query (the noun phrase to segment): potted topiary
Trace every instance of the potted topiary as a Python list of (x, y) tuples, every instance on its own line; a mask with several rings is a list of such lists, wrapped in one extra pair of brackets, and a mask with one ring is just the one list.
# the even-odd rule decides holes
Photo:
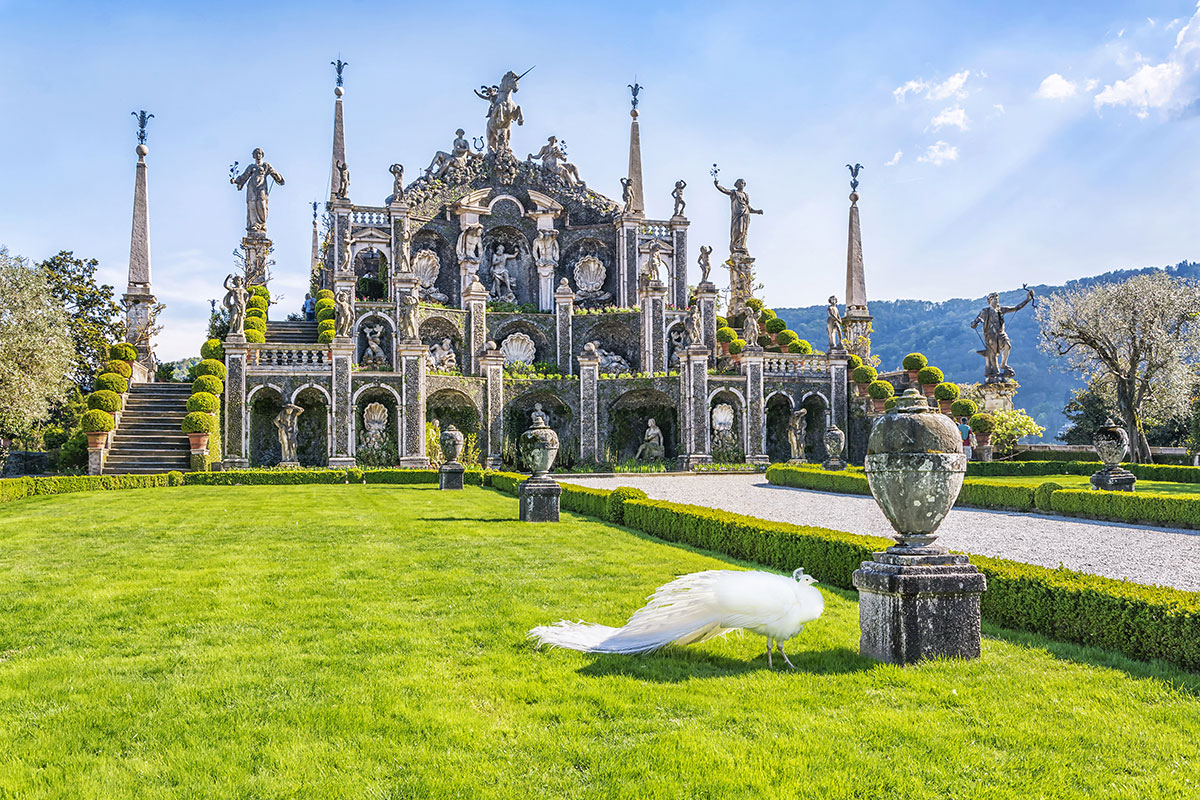
[(894, 388), (890, 382), (883, 380), (874, 380), (868, 386), (868, 393), (872, 400), (873, 406), (873, 410), (877, 413), (882, 413), (885, 409), (885, 401), (894, 395)]
[(888, 398), (884, 402), (884, 412), (886, 413), (892, 411), (896, 404), (897, 398), (893, 396)]
[(190, 446), (193, 451), (206, 450), (209, 438), (216, 425), (216, 420), (210, 413), (198, 411), (192, 411), (185, 416), (181, 425), (181, 430), (189, 436)]
[(971, 430), (976, 435), (976, 442), (979, 447), (984, 447), (990, 445), (990, 437), (996, 426), (996, 421), (994, 416), (985, 412), (977, 413), (970, 417), (968, 424)]
[(106, 446), (110, 432), (116, 427), (112, 415), (105, 411), (94, 408), (84, 413), (80, 420), (80, 425), (87, 437), (89, 449), (99, 449)]
[(717, 343), (721, 346), (723, 355), (728, 355), (730, 350), (729, 346), (733, 341), (737, 339), (737, 333), (733, 328), (726, 326), (722, 326), (717, 329), (715, 336)]
[(212, 359), (224, 361), (224, 348), (221, 340), (214, 338), (207, 340), (201, 347), (200, 352), (202, 359)]
[(737, 338), (728, 344), (728, 350), (729, 354), (734, 355), (741, 354), (745, 349), (748, 343), (743, 339)]
[(191, 387), (193, 393), (204, 392), (211, 394), (218, 397), (223, 394), (223, 383), (220, 379), (213, 375), (200, 375), (192, 382)]
[(799, 339), (797, 341), (791, 342), (788, 346), (788, 352), (795, 354), (810, 354), (814, 351), (811, 345), (807, 340)]
[(939, 410), (945, 414), (951, 414), (951, 405), (953, 401), (957, 400), (961, 392), (960, 388), (956, 384), (949, 382), (943, 382), (936, 385), (934, 391), (934, 396), (937, 400), (939, 404)]
[(780, 347), (782, 352), (787, 352), (791, 344), (798, 341), (799, 337), (795, 332), (788, 329), (784, 329), (774, 334), (775, 343)]
[(942, 372), (939, 368), (932, 366), (927, 366), (920, 369), (917, 374), (917, 379), (926, 397), (933, 397), (934, 388), (944, 380), (944, 376)]
[[(784, 331), (787, 327), (786, 322), (776, 316), (771, 316), (766, 318), (763, 326), (767, 335), (771, 337), (774, 343), (780, 344), (778, 335)], [(767, 313), (765, 310), (763, 316), (766, 317)]]
[(119, 395), (123, 395), (128, 392), (128, 379), (118, 373), (110, 372), (105, 372), (97, 377), (94, 382), (94, 389), (97, 391), (105, 390), (114, 392)]
[(957, 418), (970, 417), (977, 413), (978, 409), (977, 404), (972, 400), (965, 398), (961, 398), (951, 402), (950, 411), (951, 416)]
[(852, 378), (857, 386), (859, 395), (864, 396), (868, 396), (868, 385), (877, 379), (877, 372), (873, 366), (861, 364), (851, 372)]
[(902, 362), (903, 367), (907, 372), (909, 383), (918, 381), (918, 374), (921, 369), (927, 366), (928, 362), (927, 358), (921, 353), (914, 352), (905, 356)]

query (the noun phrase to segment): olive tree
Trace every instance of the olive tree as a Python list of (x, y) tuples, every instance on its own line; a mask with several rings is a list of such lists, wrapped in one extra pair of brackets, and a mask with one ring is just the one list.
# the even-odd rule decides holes
[(1132, 460), (1146, 463), (1152, 460), (1142, 421), (1149, 408), (1160, 416), (1187, 413), (1200, 352), (1200, 288), (1194, 282), (1169, 276), (1164, 272), (1150, 272), (1119, 283), (1101, 284), (1055, 294), (1043, 300), (1037, 311), (1043, 351), (1063, 358), (1093, 386), (1109, 391), (1129, 433)]
[(27, 435), (33, 426), (48, 415), (51, 403), (62, 399), (70, 385), (69, 378), (76, 355), (64, 307), (53, 295), (45, 272), (32, 266), (24, 259), (9, 254), (8, 249), (0, 246), (0, 435), (15, 438)]

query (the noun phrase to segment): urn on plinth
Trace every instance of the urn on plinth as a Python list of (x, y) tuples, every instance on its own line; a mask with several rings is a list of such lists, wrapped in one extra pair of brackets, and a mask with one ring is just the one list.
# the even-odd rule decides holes
[(519, 441), (520, 451), (525, 464), (533, 474), (519, 486), (519, 517), (522, 521), (541, 522), (557, 522), (559, 518), (561, 488), (555, 480), (548, 475), (557, 455), (559, 444), (558, 434), (548, 425), (546, 415), (538, 404), (532, 414), (533, 424), (521, 436)]
[(847, 466), (842, 457), (845, 445), (846, 435), (835, 423), (831, 423), (824, 434), (823, 440), (826, 450), (826, 458), (822, 464), (824, 470), (844, 470)]
[(860, 593), (860, 653), (888, 663), (907, 664), (939, 656), (974, 658), (980, 655), (980, 599), (987, 580), (965, 557), (935, 545), (937, 528), (953, 506), (963, 483), (967, 460), (963, 453), (960, 435), (950, 419), (931, 408), (919, 391), (910, 388), (897, 401), (893, 410), (878, 419), (868, 441), (865, 470), (873, 497), (895, 530), (896, 545), (863, 564), (853, 575), (853, 583)]
[(452, 423), (442, 430), (439, 440), (443, 455), (444, 462), (439, 469), (439, 490), (463, 490), (463, 480), (464, 466), (458, 462), (464, 447), (465, 437)]
[(1129, 438), (1127, 431), (1109, 418), (1096, 432), (1093, 437), (1093, 446), (1098, 456), (1105, 466), (1090, 477), (1092, 487), (1098, 490), (1119, 491), (1134, 491), (1136, 476), (1119, 465), (1128, 452)]
[(535, 478), (547, 475), (556, 458), (559, 447), (559, 439), (557, 433), (547, 423), (546, 418), (539, 405), (533, 413), (533, 424), (520, 436), (520, 449), (526, 466), (532, 473)]

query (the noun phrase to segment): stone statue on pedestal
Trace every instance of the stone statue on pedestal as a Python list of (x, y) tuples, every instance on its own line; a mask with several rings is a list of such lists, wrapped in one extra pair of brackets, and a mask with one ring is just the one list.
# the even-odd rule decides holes
[(246, 313), (246, 305), (249, 294), (245, 287), (242, 276), (229, 274), (224, 283), (227, 293), (223, 301), (223, 305), (230, 313), (230, 332), (236, 334), (242, 334), (244, 326)]
[(701, 245), (698, 261), (702, 273), (701, 278), (701, 283), (706, 283), (710, 282), (710, 275), (711, 267), (710, 258), (712, 250), (712, 246)]
[(399, 202), (403, 200), (403, 174), (404, 170), (403, 165), (396, 163), (389, 166), (389, 171), (393, 176), (393, 191), (391, 196), (388, 200), (389, 204)]
[(635, 456), (635, 460), (662, 460), (665, 456), (662, 431), (657, 425), (654, 419), (650, 418), (647, 423), (647, 428), (644, 435), (642, 443)]
[(349, 291), (342, 289), (335, 294), (335, 337), (346, 337), (350, 336), (353, 325), (354, 318)]
[(518, 257), (516, 253), (510, 254), (505, 252), (503, 244), (497, 243), (490, 262), (490, 271), (492, 280), (491, 295), (496, 300), (504, 302), (515, 302), (516, 298), (513, 289), (512, 278), (507, 267), (507, 262)]
[(532, 255), (537, 267), (550, 266), (557, 267), (560, 253), (557, 239), (558, 231), (551, 228), (538, 230), (537, 235), (532, 245)]
[(714, 186), (721, 192), (729, 196), (731, 204), (730, 254), (748, 254), (747, 243), (748, 232), (751, 214), (763, 214), (762, 210), (752, 208), (747, 194), (745, 190), (746, 183), (744, 179), (737, 179), (732, 190), (722, 187), (714, 176)]
[(686, 205), (684, 198), (684, 190), (686, 186), (686, 181), (681, 179), (676, 181), (674, 189), (671, 193), (674, 203), (674, 207), (673, 216), (682, 216)]
[(660, 270), (662, 266), (661, 245), (658, 241), (652, 241), (649, 246), (646, 264), (645, 274), (648, 281), (655, 282), (659, 282), (661, 278)]
[(339, 160), (336, 165), (338, 185), (335, 191), (335, 198), (344, 200), (348, 197), (350, 182), (350, 174), (347, 163)]
[(704, 345), (702, 314), (699, 301), (698, 300), (691, 305), (686, 323), (686, 334), (689, 346), (700, 346)]
[(805, 463), (805, 450), (806, 420), (807, 410), (802, 408), (794, 411), (790, 417), (787, 432), (788, 439), (791, 451), (791, 462), (800, 463)]
[(418, 287), (414, 285), (407, 291), (401, 292), (399, 296), (400, 312), (399, 327), (401, 339), (419, 340), (419, 331), (418, 318), (419, 302)]
[(758, 320), (758, 313), (752, 307), (746, 307), (743, 328), (743, 338), (747, 343), (748, 346), (758, 346), (758, 339), (760, 335), (760, 330)]
[(304, 412), (303, 407), (293, 404), (285, 405), (273, 421), (276, 426), (281, 447), (281, 463), (292, 464), (297, 464), (298, 416)]
[(270, 187), (269, 179), (273, 179), (278, 185), (284, 185), (284, 178), (268, 163), (263, 160), (264, 154), (262, 148), (255, 148), (252, 154), (254, 161), (238, 177), (231, 177), (230, 182), (236, 186), (239, 191), (245, 188), (247, 211), (246, 232), (252, 236), (265, 236), (268, 211), (268, 199)]
[(623, 204), (622, 213), (627, 214), (631, 212), (632, 196), (632, 179), (625, 177), (620, 179), (622, 190), (622, 198)]
[(519, 89), (519, 80), (523, 75), (519, 76), (510, 70), (503, 77), (499, 86), (483, 87), (475, 92), (477, 96), (489, 102), (489, 108), (487, 114), (487, 146), (490, 153), (510, 153), (510, 127), (514, 120), (518, 126), (523, 125), (523, 117), (521, 107), (511, 98)]
[(843, 325), (838, 308), (836, 296), (830, 296), (828, 301), (826, 329), (827, 333), (829, 350), (843, 349)]
[(566, 155), (559, 144), (557, 138), (553, 135), (548, 137), (547, 143), (535, 154), (529, 154), (528, 161), (540, 160), (544, 170), (557, 177), (569, 186), (581, 185), (585, 184), (580, 177), (576, 166), (566, 160)]
[(456, 130), (456, 137), (453, 143), (451, 153), (438, 150), (426, 171), (426, 175), (434, 179), (441, 178), (452, 166), (462, 166), (466, 161), (470, 153), (470, 144), (465, 137), (465, 131), (461, 128)]
[(1011, 349), (1011, 342), (1005, 329), (1004, 315), (1020, 310), (1033, 300), (1035, 295), (1033, 289), (1028, 289), (1026, 298), (1015, 306), (1000, 306), (998, 298), (998, 294), (994, 292), (987, 296), (988, 305), (981, 310), (970, 326), (975, 330), (982, 322), (984, 349), (977, 352), (985, 357), (986, 363), (985, 380), (989, 383), (1005, 382), (1016, 375), (1007, 363)]

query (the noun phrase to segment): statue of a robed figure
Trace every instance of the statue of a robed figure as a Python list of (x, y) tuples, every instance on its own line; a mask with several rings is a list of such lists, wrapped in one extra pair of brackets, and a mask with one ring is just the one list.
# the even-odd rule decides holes
[(260, 148), (255, 148), (252, 153), (254, 161), (238, 177), (231, 177), (230, 182), (240, 190), (245, 189), (247, 213), (246, 222), (246, 232), (252, 236), (265, 236), (268, 211), (268, 199), (271, 179), (281, 186), (285, 183), (283, 176), (264, 160), (264, 151)]
[(714, 175), (714, 186), (721, 192), (730, 198), (731, 212), (730, 254), (748, 254), (747, 241), (751, 214), (763, 214), (762, 210), (752, 208), (747, 194), (745, 190), (746, 182), (740, 178), (735, 181), (733, 190), (720, 185), (718, 180)]

